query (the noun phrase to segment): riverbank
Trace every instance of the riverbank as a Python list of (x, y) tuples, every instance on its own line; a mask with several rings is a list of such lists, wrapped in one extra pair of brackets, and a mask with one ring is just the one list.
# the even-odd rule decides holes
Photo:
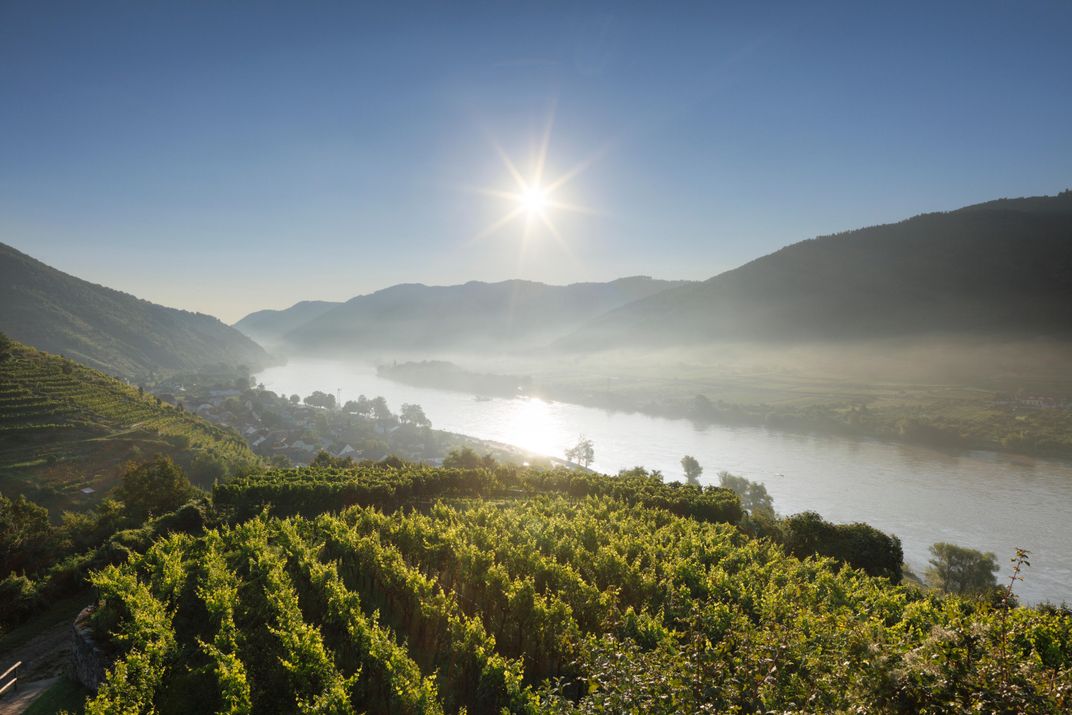
[(607, 393), (577, 391), (550, 385), (534, 391), (536, 396), (590, 407), (676, 419), (688, 419), (700, 425), (715, 424), (764, 427), (781, 431), (879, 439), (913, 445), (962, 450), (984, 450), (1024, 456), (1067, 460), (1072, 458), (1072, 410), (1009, 408), (979, 400), (956, 400), (908, 401), (893, 406), (876, 399), (797, 406), (731, 403), (698, 394), (690, 399), (652, 398), (639, 401)]
[(378, 369), (381, 377), (403, 384), (473, 394), (493, 394), (500, 397), (527, 396), (613, 411), (693, 421), (699, 425), (714, 424), (761, 427), (790, 432), (879, 439), (907, 444), (959, 450), (982, 450), (1045, 458), (1072, 459), (1072, 402), (1050, 396), (1052, 388), (1040, 387), (1041, 395), (947, 384), (869, 383), (794, 375), (690, 374), (671, 379), (640, 372), (597, 373), (582, 367), (571, 374), (561, 370), (532, 375), (475, 372), (447, 362), (402, 363)]

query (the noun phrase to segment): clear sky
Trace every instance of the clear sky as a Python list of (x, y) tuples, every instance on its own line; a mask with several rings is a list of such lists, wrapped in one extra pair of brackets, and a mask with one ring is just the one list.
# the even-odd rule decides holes
[[(62, 270), (163, 304), (211, 313), (231, 322), (252, 310), (310, 299), (344, 299), (400, 282), (448, 283), (518, 277), (561, 283), (637, 274), (700, 280), (800, 239), (1005, 196), (1053, 194), (1072, 185), (1072, 9), (1071, 2), (777, 3), (397, 2), (0, 2), (0, 239)], [(523, 217), (487, 233), (516, 204), (475, 190), (517, 190), (496, 146), (531, 180), (548, 118), (554, 114), (543, 184), (579, 168), (549, 199), (590, 210), (545, 209), (557, 237), (538, 220), (526, 238)]]

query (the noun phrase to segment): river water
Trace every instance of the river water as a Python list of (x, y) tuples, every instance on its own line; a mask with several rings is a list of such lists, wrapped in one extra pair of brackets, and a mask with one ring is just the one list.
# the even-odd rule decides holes
[(380, 378), (370, 364), (302, 359), (266, 370), (255, 377), (269, 389), (283, 394), (340, 391), (342, 400), (383, 395), (396, 413), (402, 403), (420, 403), (435, 428), (515, 445), (535, 453), (558, 457), (583, 434), (595, 443), (595, 469), (608, 473), (639, 465), (660, 470), (669, 479), (683, 479), (679, 459), (689, 453), (705, 468), (702, 483), (718, 483), (717, 472), (725, 470), (765, 484), (779, 513), (790, 514), (812, 509), (834, 522), (864, 521), (901, 538), (907, 563), (922, 576), (931, 543), (943, 541), (997, 553), (1005, 575), (1015, 546), (1031, 550), (1031, 565), (1016, 590), (1025, 603), (1072, 601), (1072, 463), (983, 452), (952, 452), (873, 440), (779, 432), (757, 427), (697, 425), (688, 420), (652, 417), (534, 399), (497, 399), (478, 401), (468, 394), (405, 385)]

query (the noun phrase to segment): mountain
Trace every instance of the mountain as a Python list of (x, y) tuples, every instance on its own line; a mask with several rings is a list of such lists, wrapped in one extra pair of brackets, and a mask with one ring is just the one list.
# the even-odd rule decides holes
[(232, 326), (260, 344), (270, 348), (278, 344), (286, 334), (306, 323), (311, 321), (342, 304), (338, 302), (322, 301), (303, 301), (283, 310), (262, 310), (247, 315)]
[(98, 501), (117, 480), (122, 465), (128, 460), (143, 459), (159, 453), (169, 454), (202, 486), (210, 486), (215, 477), (245, 471), (260, 462), (237, 433), (175, 408), (115, 378), (67, 359), (40, 351), (0, 336), (0, 491), (9, 496), (22, 492), (51, 507), (74, 508)]
[(558, 344), (563, 347), (587, 349), (633, 345), (674, 345), (725, 340), (801, 341), (946, 334), (1024, 337), (1072, 337), (1072, 190), (1056, 196), (998, 200), (945, 213), (925, 214), (894, 224), (876, 226), (803, 241), (702, 282), (671, 289), (595, 318)]
[(261, 347), (244, 335), (211, 316), (164, 307), (69, 275), (48, 266), (4, 244), (0, 244), (0, 330), (15, 339), (48, 352), (65, 355), (89, 366), (131, 379), (158, 370), (187, 370), (220, 363), (257, 367), (268, 363), (268, 356)]
[(495, 283), (471, 282), (461, 285), (440, 287), (417, 284), (397, 285), (369, 295), (359, 296), (333, 308), (286, 334), (283, 338), (288, 351), (324, 354), (374, 349), (407, 350), (473, 348), (517, 349), (544, 344), (565, 335), (591, 318), (628, 303), (685, 284), (639, 276), (619, 279), (608, 283), (581, 283), (564, 286), (555, 286), (518, 279)]

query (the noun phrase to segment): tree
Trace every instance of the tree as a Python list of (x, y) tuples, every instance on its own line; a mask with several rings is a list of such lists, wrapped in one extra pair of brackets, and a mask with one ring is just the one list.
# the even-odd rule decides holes
[(594, 446), (592, 441), (580, 434), (577, 444), (573, 447), (565, 450), (565, 455), (568, 461), (580, 464), (587, 469), (594, 460)]
[(963, 595), (982, 595), (992, 591), (997, 586), (996, 575), (1000, 568), (995, 554), (943, 542), (938, 542), (929, 547), (932, 557), (929, 561), (930, 566), (925, 573), (926, 580), (929, 585), (947, 592)]
[(204, 451), (197, 454), (189, 466), (190, 472), (196, 482), (203, 485), (210, 485), (217, 480), (221, 480), (228, 476), (229, 467), (226, 461), (219, 455), (213, 452)]
[(0, 360), (3, 360), (10, 353), (12, 345), (11, 341), (4, 333), (0, 332)]
[(685, 455), (681, 460), (681, 464), (688, 484), (695, 485), (699, 485), (699, 478), (703, 471), (702, 467), (695, 458), (689, 455)]
[(149, 461), (138, 464), (128, 464), (122, 477), (122, 481), (115, 494), (125, 505), (128, 513), (139, 520), (173, 511), (195, 495), (197, 491), (183, 472), (170, 457), (162, 455)]
[(621, 469), (618, 473), (618, 478), (648, 479), (657, 482), (663, 482), (663, 476), (661, 471), (656, 469), (648, 470), (640, 464), (630, 469)]
[(419, 404), (403, 404), (401, 408), (401, 420), (403, 424), (411, 424), (418, 427), (430, 427), (431, 423), (426, 416), (422, 408)]
[(336, 405), (336, 399), (334, 395), (328, 394), (321, 391), (315, 391), (304, 399), (304, 403), (310, 406), (319, 407), (327, 409), (333, 409)]
[(299, 395), (297, 394), (292, 394), (289, 398), (290, 402), (296, 405), (300, 403), (301, 399)]
[(310, 466), (317, 467), (351, 468), (355, 466), (353, 458), (349, 456), (343, 457), (335, 457), (325, 450), (321, 449), (310, 462)]
[(719, 474), (720, 486), (735, 492), (741, 500), (741, 506), (754, 516), (764, 516), (770, 518), (774, 518), (773, 500), (762, 483), (754, 482), (722, 470)]
[(47, 510), (21, 495), (15, 500), (9, 499), (0, 494), (0, 578), (14, 571), (35, 571), (42, 567), (52, 549), (54, 540)]
[(372, 416), (379, 421), (387, 421), (393, 418), (394, 415), (391, 412), (385, 400), (382, 396), (379, 396), (370, 401), (370, 405)]
[(359, 416), (369, 417), (372, 413), (372, 402), (363, 394), (357, 398), (355, 411)]
[(498, 464), (490, 452), (482, 457), (469, 447), (465, 446), (459, 449), (454, 449), (450, 451), (443, 461), (443, 467), (448, 468), (460, 468), (473, 469), (482, 467), (493, 468)]
[(863, 570), (870, 575), (886, 577), (898, 584), (902, 578), (903, 551), (900, 540), (865, 523), (835, 524), (828, 522), (815, 512), (804, 512), (788, 517), (780, 522), (783, 544), (789, 552), (801, 558), (816, 554), (831, 557)]

